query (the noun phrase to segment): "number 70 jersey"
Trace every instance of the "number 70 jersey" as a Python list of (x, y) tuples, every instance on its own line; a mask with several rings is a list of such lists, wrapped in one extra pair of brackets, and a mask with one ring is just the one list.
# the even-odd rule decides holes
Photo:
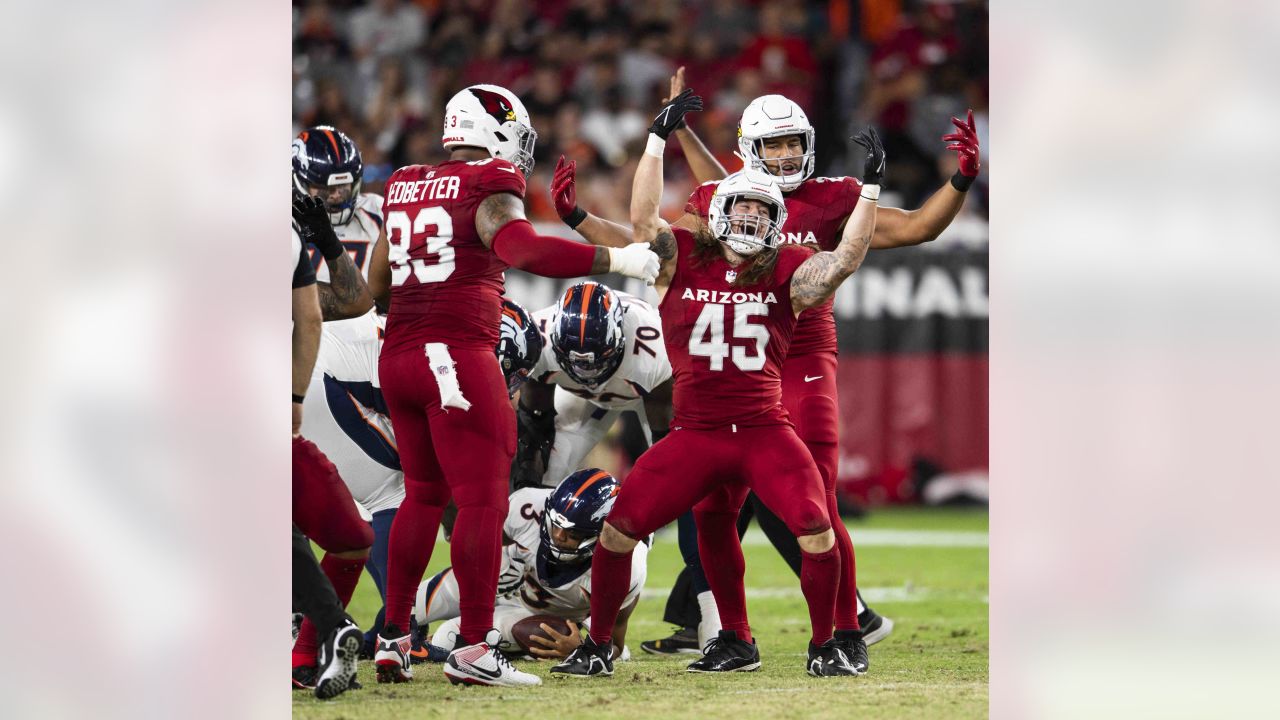
[(505, 192), (523, 198), (526, 180), (521, 172), (506, 160), (488, 158), (471, 162), (449, 161), (436, 165), (413, 165), (398, 169), (386, 182), (384, 207), (391, 273), (391, 299), (382, 354), (387, 357), (409, 350), (421, 352), (424, 344), (437, 341), (455, 349), (491, 350), (497, 343), (506, 266), (481, 240), (474, 226), (478, 207), (487, 196)]
[(694, 235), (684, 228), (674, 227), (677, 249), (675, 273), (659, 307), (669, 360), (673, 370), (673, 428), (709, 429), (780, 424), (789, 422), (781, 403), (781, 370), (796, 324), (790, 290), (792, 274), (813, 252), (795, 244), (780, 246), (771, 274), (753, 285), (735, 286), (736, 270), (718, 253), (709, 262), (700, 262), (693, 257)]

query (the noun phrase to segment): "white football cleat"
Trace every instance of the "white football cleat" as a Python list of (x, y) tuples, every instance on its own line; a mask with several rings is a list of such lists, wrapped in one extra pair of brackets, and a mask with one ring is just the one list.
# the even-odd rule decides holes
[(414, 677), (410, 667), (410, 653), (412, 646), (412, 636), (407, 633), (399, 635), (400, 629), (394, 625), (386, 625), (378, 636), (374, 658), (378, 683), (399, 683), (411, 681)]
[(502, 635), (494, 628), (486, 634), (486, 642), (456, 648), (447, 658), (444, 665), (444, 673), (454, 685), (462, 683), (477, 685), (515, 687), (535, 686), (543, 683), (538, 676), (515, 669), (497, 647)]
[(352, 621), (346, 620), (343, 624), (337, 627), (319, 648), (317, 672), (314, 693), (319, 699), (329, 699), (342, 693), (351, 687), (357, 673), (357, 658), (364, 641), (363, 633)]

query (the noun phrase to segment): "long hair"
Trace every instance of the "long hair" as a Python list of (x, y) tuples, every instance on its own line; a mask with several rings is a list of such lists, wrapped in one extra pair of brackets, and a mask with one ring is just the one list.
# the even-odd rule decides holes
[[(767, 278), (774, 269), (778, 255), (778, 248), (763, 250), (748, 259), (746, 263), (738, 267), (736, 279), (730, 284), (735, 287), (743, 287), (756, 284)], [(710, 229), (704, 219), (699, 218), (700, 222), (693, 231), (694, 239), (694, 247), (691, 254), (695, 268), (704, 266), (723, 256), (720, 241)]]

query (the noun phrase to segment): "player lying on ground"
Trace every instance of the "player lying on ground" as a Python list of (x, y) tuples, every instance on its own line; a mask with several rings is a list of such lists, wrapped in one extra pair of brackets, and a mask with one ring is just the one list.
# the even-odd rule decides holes
[(460, 594), (460, 642), (443, 669), (450, 682), (515, 686), (540, 684), (538, 677), (516, 670), (496, 648), (493, 612), (511, 461), (515, 443), (515, 421), (505, 380), (494, 354), (501, 315), (504, 271), (511, 266), (549, 277), (569, 277), (616, 272), (653, 282), (658, 260), (643, 244), (621, 249), (601, 248), (537, 234), (525, 216), (523, 198), (536, 137), (523, 103), (506, 88), (481, 84), (463, 89), (445, 105), (442, 143), (451, 157), (438, 165), (412, 165), (398, 169), (386, 182), (386, 228), (375, 246), (370, 275), (372, 295), (388, 312), (385, 342), (379, 360), (379, 375), (400, 451), (407, 493), (390, 531), (385, 624), (374, 656), (380, 682), (411, 681), (409, 620), (416, 590), (431, 558), (444, 509), (452, 498), (458, 510), (449, 546)]
[(517, 453), (513, 469), (513, 489), (538, 486), (550, 487), (582, 465), (583, 460), (626, 410), (636, 413), (647, 435), (654, 440), (666, 434), (669, 423), (671, 371), (661, 333), (661, 322), (656, 310), (643, 300), (596, 282), (586, 282), (570, 287), (557, 302), (534, 313), (533, 320), (548, 340), (522, 391), (517, 413), (518, 429)]
[(819, 471), (792, 428), (781, 405), (781, 368), (799, 313), (824, 302), (863, 261), (873, 233), (883, 152), (873, 131), (862, 138), (879, 162), (846, 226), (841, 244), (832, 253), (779, 245), (779, 233), (786, 220), (786, 205), (772, 177), (751, 167), (722, 181), (713, 200), (710, 224), (695, 231), (671, 227), (658, 216), (665, 138), (687, 111), (701, 109), (701, 101), (686, 90), (658, 113), (633, 183), (632, 216), (636, 239), (649, 240), (664, 262), (658, 285), (664, 333), (675, 379), (672, 432), (638, 459), (606, 522), (592, 560), (595, 577), (589, 638), (564, 662), (552, 668), (553, 674), (588, 676), (612, 674), (610, 645), (614, 622), (629, 584), (630, 556), (639, 540), (693, 508), (698, 525), (700, 553), (717, 561), (705, 566), (724, 627), (690, 671), (717, 672), (758, 669), (759, 655), (749, 629), (742, 581), (744, 562), (734, 523), (748, 490), (752, 490), (783, 519), (798, 538), (803, 555), (800, 583), (810, 611), (811, 631), (806, 669), (813, 676), (855, 675), (860, 671), (831, 636), (840, 565)]
[[(525, 488), (512, 493), (504, 531), (502, 566), (494, 618), (501, 635), (500, 648), (510, 654), (527, 653), (540, 658), (565, 658), (582, 643), (578, 628), (589, 616), (592, 586), (592, 551), (620, 485), (608, 472), (590, 467), (567, 476), (554, 488)], [(430, 644), (447, 649), (454, 647), (459, 629), (457, 583), (451, 567), (420, 584), (413, 613), (420, 626), (446, 620), (434, 633)], [(630, 581), (613, 634), (615, 659), (626, 659), (625, 640), (626, 627), (644, 585), (648, 546), (642, 542), (633, 554)]]

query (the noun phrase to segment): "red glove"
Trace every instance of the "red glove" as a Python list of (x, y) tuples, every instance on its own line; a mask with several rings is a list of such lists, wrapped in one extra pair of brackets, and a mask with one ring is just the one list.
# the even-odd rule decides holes
[(951, 118), (952, 123), (956, 126), (959, 132), (943, 135), (942, 140), (949, 143), (945, 149), (957, 152), (959, 165), (958, 175), (964, 178), (957, 184), (957, 178), (953, 178), (953, 185), (957, 185), (957, 189), (966, 190), (980, 171), (980, 149), (973, 118), (973, 113), (970, 108), (967, 115), (967, 121), (962, 121), (957, 118)]
[(575, 182), (576, 166), (576, 161), (567, 161), (563, 155), (559, 158), (554, 173), (551, 188), (552, 199), (556, 210), (561, 219), (574, 228), (585, 218), (586, 213), (577, 207)]

